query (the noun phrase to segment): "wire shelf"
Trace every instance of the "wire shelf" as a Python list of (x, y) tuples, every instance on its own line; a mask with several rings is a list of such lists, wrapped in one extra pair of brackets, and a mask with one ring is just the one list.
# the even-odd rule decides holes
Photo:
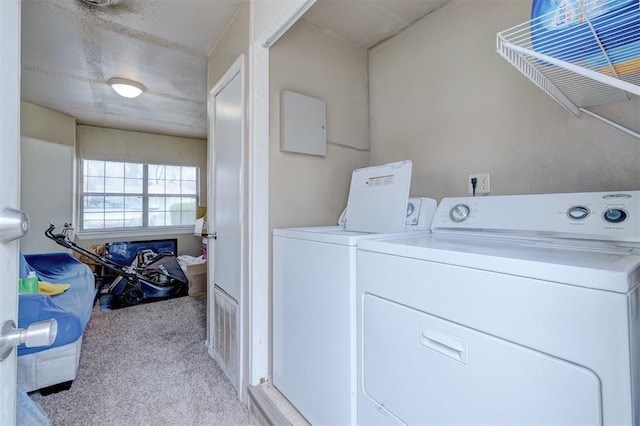
[[(547, 2), (557, 7), (554, 11), (540, 15), (529, 21), (497, 34), (497, 52), (534, 83), (576, 116), (587, 107), (640, 98), (640, 0), (565, 0), (561, 2)], [(640, 138), (640, 134), (630, 131), (633, 136)], [(545, 0), (537, 0), (540, 4)]]

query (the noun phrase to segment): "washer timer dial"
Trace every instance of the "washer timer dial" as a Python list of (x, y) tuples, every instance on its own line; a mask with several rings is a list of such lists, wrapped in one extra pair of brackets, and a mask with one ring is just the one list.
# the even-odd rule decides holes
[(469, 206), (461, 203), (456, 205), (452, 207), (449, 213), (449, 217), (453, 222), (458, 223), (462, 222), (467, 219), (471, 211)]
[(585, 219), (589, 216), (590, 212), (590, 210), (585, 206), (577, 205), (579, 206), (574, 206), (570, 207), (567, 211), (567, 215), (570, 219), (577, 220), (581, 220)]

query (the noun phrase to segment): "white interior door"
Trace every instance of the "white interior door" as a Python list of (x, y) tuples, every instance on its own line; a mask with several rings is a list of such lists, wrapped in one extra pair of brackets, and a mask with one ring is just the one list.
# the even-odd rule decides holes
[(239, 394), (240, 399), (244, 399), (244, 361), (248, 355), (244, 351), (244, 341), (248, 331), (244, 328), (243, 311), (246, 307), (243, 288), (243, 206), (243, 121), (244, 99), (242, 82), (243, 70), (243, 57), (241, 56), (230, 68), (211, 91), (210, 108), (209, 175), (210, 175), (208, 200), (209, 245), (208, 330), (208, 342), (211, 354), (218, 362)]
[(214, 150), (213, 225), (212, 229), (215, 234), (213, 257), (213, 269), (214, 283), (237, 301), (240, 301), (241, 285), (241, 269), (242, 187), (241, 165), (242, 155), (242, 110), (241, 77), (239, 71), (232, 78), (214, 97), (214, 129), (213, 146)]
[[(19, 147), (20, 81), (20, 27), (21, 15), (20, 0), (1, 0), (0, 5), (0, 56), (2, 60), (0, 67), (0, 136), (0, 211), (7, 207), (18, 208), (19, 180)], [(17, 323), (18, 241), (0, 243), (0, 327), (6, 320), (12, 320)], [(16, 349), (14, 348), (8, 358), (0, 362), (0, 424), (16, 424), (16, 372), (17, 368)]]

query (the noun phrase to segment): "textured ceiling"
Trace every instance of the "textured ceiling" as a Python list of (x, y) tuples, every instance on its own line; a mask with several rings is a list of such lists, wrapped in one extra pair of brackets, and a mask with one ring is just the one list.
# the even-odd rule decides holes
[[(187, 137), (206, 138), (206, 68), (208, 54), (233, 18), (242, 0), (116, 0), (114, 5), (108, 7), (90, 6), (79, 0), (22, 0), (22, 100), (75, 117), (80, 124)], [(395, 34), (432, 10), (440, 6), (448, 0), (319, 0), (303, 18), (339, 37), (368, 48)], [(105, 82), (112, 76), (136, 80), (146, 87), (145, 94), (135, 99), (125, 99), (118, 96)]]

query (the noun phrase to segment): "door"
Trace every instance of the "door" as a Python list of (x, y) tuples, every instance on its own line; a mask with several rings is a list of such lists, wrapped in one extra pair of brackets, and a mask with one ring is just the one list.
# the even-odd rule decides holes
[(211, 91), (210, 110), (209, 177), (208, 215), (209, 231), (209, 261), (208, 272), (210, 279), (208, 285), (208, 342), (211, 354), (221, 367), (238, 392), (240, 399), (244, 398), (244, 377), (242, 360), (246, 359), (244, 352), (244, 337), (248, 331), (243, 328), (242, 313), (245, 308), (243, 285), (243, 220), (243, 122), (244, 100), (242, 80), (243, 72), (243, 59), (241, 55)]
[(216, 237), (214, 241), (213, 263), (214, 283), (238, 302), (240, 298), (241, 242), (242, 213), (241, 208), (242, 189), (241, 184), (242, 128), (242, 116), (241, 77), (239, 71), (232, 78), (214, 97), (214, 133), (213, 142), (214, 152), (213, 227)]
[[(1, 0), (0, 5), (0, 56), (2, 60), (0, 67), (0, 136), (0, 211), (7, 207), (18, 208), (19, 180), (19, 153), (20, 75), (20, 27), (21, 15), (20, 0)], [(0, 325), (9, 320), (17, 321), (18, 241), (0, 243)], [(0, 424), (16, 424), (16, 349), (4, 361), (0, 361)]]

